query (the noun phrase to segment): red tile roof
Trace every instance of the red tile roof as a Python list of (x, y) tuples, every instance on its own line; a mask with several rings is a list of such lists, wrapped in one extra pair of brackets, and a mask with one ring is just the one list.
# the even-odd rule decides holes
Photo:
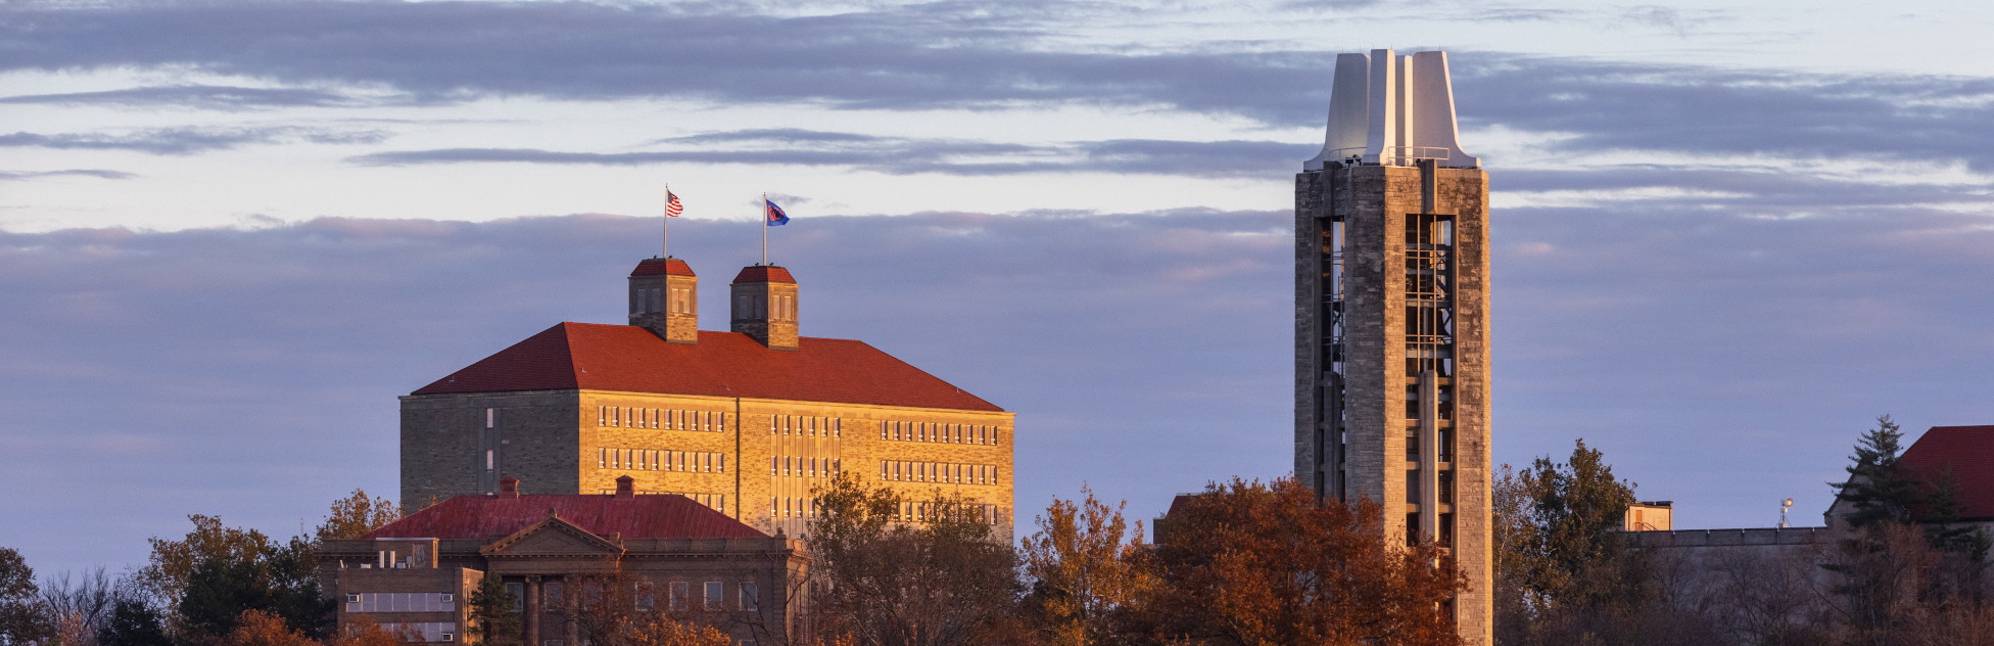
[(681, 259), (675, 258), (663, 259), (654, 257), (640, 261), (630, 274), (631, 277), (659, 275), (696, 276), (688, 263)]
[(1938, 483), (1941, 477), (1949, 472), (1961, 507), (1960, 516), (1969, 519), (1994, 519), (1994, 426), (1943, 426), (1930, 428), (1901, 455), (1899, 465), (1920, 480), (1930, 484)]
[(522, 495), (518, 497), (467, 495), (453, 497), (377, 529), (367, 538), (424, 538), (493, 540), (507, 536), (547, 518), (549, 512), (600, 537), (619, 535), (624, 539), (679, 539), (768, 538), (766, 534), (710, 508), (679, 495), (642, 495), (621, 499), (611, 495)]
[(1002, 411), (999, 407), (860, 341), (804, 337), (796, 350), (772, 350), (742, 333), (701, 331), (695, 344), (668, 343), (641, 327), (563, 322), (415, 391), (414, 395), (581, 389), (989, 411)]
[(790, 272), (784, 267), (772, 265), (752, 265), (743, 268), (734, 279), (733, 283), (752, 282), (770, 282), (795, 284), (796, 281)]

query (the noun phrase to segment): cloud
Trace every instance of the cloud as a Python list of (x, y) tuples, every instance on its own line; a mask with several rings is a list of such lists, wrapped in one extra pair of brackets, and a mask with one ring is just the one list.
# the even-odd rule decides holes
[(139, 176), (132, 173), (103, 169), (64, 169), (44, 171), (10, 171), (0, 170), (0, 182), (28, 180), (61, 177), (87, 177), (111, 180), (133, 179)]
[(290, 88), (264, 88), (200, 85), (172, 85), (139, 87), (104, 91), (19, 95), (0, 97), (0, 104), (103, 105), (126, 107), (178, 106), (222, 110), (307, 107), (355, 107), (380, 104), (342, 94), (317, 90)]
[(609, 165), (615, 166), (685, 163), (846, 167), (898, 175), (923, 173), (978, 176), (1065, 172), (1086, 172), (1231, 177), (1278, 176), (1312, 153), (1312, 147), (1265, 141), (1183, 141), (1128, 139), (1029, 145), (957, 139), (907, 138), (797, 129), (755, 129), (698, 134), (653, 141), (672, 149), (628, 152), (585, 152), (497, 148), (464, 148), (388, 151), (352, 156), (348, 162), (372, 166), (398, 166), (462, 163), (515, 163)]
[[(1077, 105), (1235, 115), (1277, 127), (1319, 127), (1325, 110), (1333, 52), (1270, 48), (1263, 42), (1191, 48), (1074, 48), (1059, 37), (1074, 15), (1108, 17), (1133, 9), (1086, 3), (1030, 3), (1012, 9), (953, 2), (870, 8), (828, 15), (773, 15), (732, 3), (657, 6), (613, 4), (308, 2), (304, 3), (190, 3), (68, 6), (32, 4), (0, 8), (0, 70), (187, 69), (298, 86), (364, 88), (395, 93), (407, 101), (455, 101), (484, 96), (534, 96), (581, 100), (669, 97), (727, 104), (809, 103), (841, 108), (892, 110)], [(1847, 74), (1740, 69), (1457, 51), (1453, 59), (1463, 122), (1557, 137), (1558, 150), (1963, 162), (1982, 172), (1994, 167), (1994, 132), (1980, 126), (1994, 119), (1994, 79), (1900, 74)], [(1619, 18), (1668, 29), (1688, 29), (1713, 17), (1637, 5)], [(304, 93), (243, 101), (332, 101)], [(172, 90), (197, 103), (216, 100), (209, 90)]]
[(10, 134), (0, 134), (0, 147), (27, 147), (76, 150), (119, 150), (161, 155), (186, 155), (238, 148), (249, 145), (297, 142), (321, 144), (371, 144), (386, 141), (388, 133), (377, 130), (339, 130), (293, 127), (190, 128), (155, 129), (113, 134), (91, 133), (69, 133), (47, 134), (16, 131)]

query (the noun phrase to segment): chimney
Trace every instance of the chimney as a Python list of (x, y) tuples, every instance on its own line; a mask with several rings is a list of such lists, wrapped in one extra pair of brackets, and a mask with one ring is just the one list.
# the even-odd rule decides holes
[(520, 481), (517, 477), (510, 475), (506, 475), (499, 481), (500, 487), (499, 497), (504, 498), (518, 498), (520, 494), (519, 487)]
[(670, 343), (696, 343), (698, 334), (697, 317), (697, 277), (686, 261), (671, 257), (662, 258), (654, 257), (640, 261), (628, 277), (629, 325), (644, 327)]
[(623, 475), (616, 478), (616, 498), (626, 500), (634, 498), (634, 478), (628, 475)]
[(731, 331), (748, 334), (771, 349), (794, 350), (799, 346), (798, 317), (798, 287), (794, 278), (786, 268), (774, 265), (754, 265), (743, 268), (731, 285), (732, 301)]

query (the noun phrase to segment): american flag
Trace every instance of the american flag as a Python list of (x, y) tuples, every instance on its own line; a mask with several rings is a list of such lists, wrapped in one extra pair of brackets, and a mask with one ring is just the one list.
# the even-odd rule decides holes
[(666, 217), (678, 217), (683, 213), (684, 207), (678, 196), (674, 193), (668, 190), (668, 202), (665, 211)]

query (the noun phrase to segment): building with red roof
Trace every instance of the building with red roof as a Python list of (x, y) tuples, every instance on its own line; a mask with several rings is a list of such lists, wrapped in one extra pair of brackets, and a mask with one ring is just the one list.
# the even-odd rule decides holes
[(323, 580), (334, 582), (342, 629), (363, 619), (424, 642), (472, 641), (478, 620), (473, 600), (481, 589), (494, 596), (497, 611), (517, 614), (523, 644), (609, 643), (602, 631), (613, 617), (665, 612), (679, 620), (709, 624), (731, 633), (738, 643), (787, 643), (809, 627), (797, 600), (809, 563), (798, 541), (782, 536), (771, 536), (701, 503), (676, 495), (639, 495), (632, 477), (622, 475), (609, 495), (522, 494), (518, 478), (503, 478), (496, 494), (457, 496), (415, 512), (358, 539), (325, 541), (320, 551)]
[[(938, 488), (973, 501), (1010, 535), (1013, 413), (862, 341), (800, 335), (798, 278), (781, 265), (753, 265), (740, 270), (728, 287), (730, 318), (727, 331), (698, 329), (698, 278), (691, 265), (678, 258), (650, 258), (639, 262), (626, 278), (628, 324), (557, 323), (401, 397), (401, 496), (406, 505), (421, 506), (468, 494), (495, 494), (504, 475), (519, 476), (531, 494), (568, 495), (609, 493), (618, 477), (631, 476), (640, 491), (680, 494), (760, 531), (800, 536), (814, 512), (810, 492), (835, 474), (850, 471), (925, 500)], [(902, 511), (909, 520), (921, 520), (926, 510), (913, 503)]]

